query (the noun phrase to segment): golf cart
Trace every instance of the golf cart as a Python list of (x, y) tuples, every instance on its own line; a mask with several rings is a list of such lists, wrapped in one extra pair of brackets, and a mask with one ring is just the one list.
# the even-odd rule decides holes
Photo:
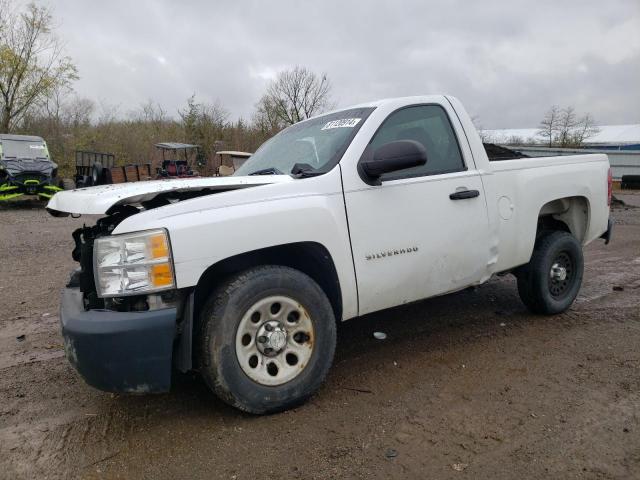
[(156, 168), (158, 179), (167, 178), (199, 177), (199, 173), (191, 168), (195, 162), (199, 167), (205, 164), (203, 155), (198, 145), (171, 142), (157, 143), (155, 147), (161, 151), (162, 159), (161, 167)]
[(218, 176), (225, 176), (232, 175), (236, 170), (242, 166), (247, 159), (251, 157), (252, 153), (239, 151), (218, 151), (216, 154), (217, 165), (216, 174)]
[(0, 134), (0, 201), (5, 201), (25, 195), (31, 195), (36, 196), (40, 199), (50, 199), (57, 191), (76, 188), (71, 179), (58, 180), (57, 173), (58, 165), (51, 160), (46, 143), (41, 137), (21, 135)]

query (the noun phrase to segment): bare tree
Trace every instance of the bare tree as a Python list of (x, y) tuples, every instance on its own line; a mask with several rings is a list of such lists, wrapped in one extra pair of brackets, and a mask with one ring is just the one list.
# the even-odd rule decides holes
[(471, 119), (483, 143), (492, 143), (493, 139), (489, 132), (484, 128), (478, 115), (472, 115)]
[(142, 122), (148, 122), (154, 125), (163, 123), (166, 119), (166, 111), (160, 104), (150, 99), (143, 103), (142, 103), (136, 111), (132, 112), (132, 118)]
[(510, 145), (523, 145), (524, 142), (522, 137), (515, 135), (511, 135), (511, 136), (507, 138), (505, 144)]
[(62, 118), (64, 125), (65, 125), (72, 129), (76, 129), (82, 126), (87, 127), (90, 125), (95, 108), (95, 104), (92, 100), (74, 95), (67, 99), (62, 106)]
[(269, 126), (291, 125), (308, 118), (323, 111), (329, 107), (331, 86), (326, 74), (318, 75), (303, 67), (297, 66), (293, 69), (280, 72), (275, 79), (271, 81), (266, 92), (259, 102), (257, 110), (261, 120), (266, 121)]
[(568, 106), (560, 112), (560, 115), (558, 127), (558, 142), (561, 147), (566, 147), (571, 146), (574, 130), (578, 125), (577, 116), (574, 107)]
[(572, 143), (576, 146), (581, 146), (584, 142), (586, 140), (596, 135), (600, 132), (600, 129), (595, 125), (595, 121), (591, 115), (588, 113), (578, 121), (572, 136)]
[(9, 132), (27, 112), (41, 101), (78, 78), (76, 68), (69, 57), (64, 55), (62, 46), (53, 31), (53, 18), (48, 8), (29, 3), (22, 12), (18, 12), (13, 0), (0, 0), (0, 132)]
[(557, 105), (553, 105), (547, 112), (544, 118), (539, 125), (538, 135), (548, 140), (548, 146), (551, 147), (557, 134), (558, 134), (561, 113), (560, 109)]
[(265, 94), (256, 105), (256, 110), (254, 114), (253, 121), (254, 126), (260, 131), (268, 135), (272, 135), (283, 129), (286, 125), (284, 121), (279, 117), (274, 103), (272, 99)]
[(562, 147), (578, 147), (582, 145), (584, 141), (596, 135), (600, 131), (596, 125), (594, 119), (589, 113), (579, 118), (574, 107), (570, 106), (563, 108), (554, 105), (547, 113), (541, 123), (537, 134), (547, 139), (549, 147), (554, 145)]

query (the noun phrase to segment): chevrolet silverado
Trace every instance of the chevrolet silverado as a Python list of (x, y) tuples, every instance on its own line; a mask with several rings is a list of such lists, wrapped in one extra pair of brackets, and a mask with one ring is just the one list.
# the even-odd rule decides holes
[(484, 283), (495, 274), (514, 274), (522, 302), (536, 314), (557, 314), (568, 309), (578, 294), (583, 274), (583, 246), (599, 238), (610, 239), (611, 176), (607, 155), (580, 155), (544, 158), (490, 158), (462, 103), (450, 96), (424, 96), (382, 100), (335, 111), (290, 126), (261, 146), (232, 177), (163, 180), (94, 187), (56, 193), (47, 206), (53, 215), (100, 214), (96, 224), (75, 230), (73, 258), (79, 263), (61, 297), (61, 321), (67, 357), (88, 383), (102, 390), (137, 393), (168, 391), (173, 371), (197, 370), (220, 399), (242, 410), (258, 414), (285, 410), (303, 402), (320, 387), (333, 361), (336, 339), (336, 322)]

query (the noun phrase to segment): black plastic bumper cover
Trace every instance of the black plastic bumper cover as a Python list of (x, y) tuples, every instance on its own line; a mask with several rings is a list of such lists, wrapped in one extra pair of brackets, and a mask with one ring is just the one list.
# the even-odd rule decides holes
[(63, 290), (61, 305), (61, 315), (62, 331), (67, 358), (89, 385), (104, 391), (132, 393), (156, 393), (169, 391), (171, 383), (172, 348), (176, 332), (176, 308), (171, 308), (141, 312), (118, 312), (102, 310), (93, 310), (85, 311), (82, 305), (82, 294), (78, 288), (67, 288)]

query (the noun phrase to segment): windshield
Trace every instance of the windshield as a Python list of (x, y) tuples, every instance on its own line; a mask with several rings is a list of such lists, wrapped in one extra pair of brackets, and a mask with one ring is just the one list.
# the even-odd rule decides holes
[(9, 140), (1, 140), (0, 147), (0, 157), (5, 159), (9, 158), (24, 159), (48, 159), (49, 156), (46, 144), (42, 141)]
[(263, 144), (234, 174), (238, 176), (257, 173), (274, 174), (290, 174), (295, 164), (307, 164), (310, 171), (317, 173), (325, 173), (336, 165), (359, 129), (374, 108), (356, 108), (337, 112), (309, 120), (290, 126)]

